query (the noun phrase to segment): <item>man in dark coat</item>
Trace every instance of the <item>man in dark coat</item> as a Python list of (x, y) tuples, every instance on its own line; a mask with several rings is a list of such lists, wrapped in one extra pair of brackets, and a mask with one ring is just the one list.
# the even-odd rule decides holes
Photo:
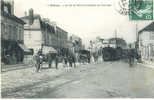
[(72, 67), (72, 60), (73, 62), (71, 55), (69, 55), (68, 58), (69, 66)]
[(54, 60), (55, 62), (56, 69), (58, 69), (58, 55), (55, 53), (48, 53), (47, 57), (48, 61), (48, 65), (50, 69), (51, 67), (51, 65)]
[(65, 54), (64, 59), (65, 66), (67, 66), (68, 58)]
[(51, 68), (52, 60), (53, 60), (52, 57), (51, 53), (48, 53), (47, 55), (48, 67)]
[(58, 69), (59, 57), (57, 53), (55, 56), (55, 61), (56, 69)]
[(75, 68), (76, 66), (76, 59), (75, 55), (72, 54), (72, 62), (74, 65)]
[(135, 54), (134, 49), (129, 49), (128, 54), (129, 63), (130, 67), (132, 67), (134, 63), (135, 58)]
[(35, 58), (36, 60), (36, 72), (39, 72), (40, 71), (41, 65), (43, 62), (43, 57), (42, 52), (43, 51), (39, 50)]

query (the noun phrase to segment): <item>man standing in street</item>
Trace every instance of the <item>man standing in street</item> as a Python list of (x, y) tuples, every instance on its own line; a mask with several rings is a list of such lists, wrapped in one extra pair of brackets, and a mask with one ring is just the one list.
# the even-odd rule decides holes
[(58, 54), (55, 54), (55, 64), (57, 70), (58, 68), (59, 58)]
[(51, 68), (52, 62), (55, 61), (55, 66), (57, 70), (58, 68), (58, 60), (59, 62), (58, 58), (59, 59), (57, 54), (56, 53), (52, 53), (50, 51), (47, 55), (47, 59), (49, 68)]
[(36, 61), (36, 72), (40, 72), (41, 65), (43, 61), (43, 57), (42, 52), (40, 49), (35, 57)]
[(48, 67), (51, 68), (52, 61), (53, 59), (52, 60), (52, 55), (50, 51), (47, 55)]
[(129, 47), (128, 54), (129, 65), (131, 68), (134, 64), (135, 56), (135, 52), (133, 48), (131, 48), (131, 45), (129, 45), (130, 49)]
[(65, 54), (64, 59), (64, 64), (65, 62), (64, 68), (66, 66), (67, 67), (68, 58)]

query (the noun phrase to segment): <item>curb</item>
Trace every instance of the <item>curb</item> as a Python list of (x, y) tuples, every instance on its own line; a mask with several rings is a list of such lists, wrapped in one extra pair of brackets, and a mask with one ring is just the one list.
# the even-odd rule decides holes
[(20, 66), (29, 66), (33, 64), (26, 64), (22, 63), (24, 64), (20, 64), (8, 65), (1, 65), (1, 68), (7, 68)]
[(150, 64), (137, 63), (137, 64), (141, 65), (145, 67), (152, 68), (154, 69), (154, 65)]
[(26, 64), (22, 63), (24, 64), (20, 64), (8, 65), (1, 65), (1, 72), (5, 72), (17, 69), (21, 69), (26, 67), (27, 65), (27, 69), (28, 68), (32, 67), (32, 64)]

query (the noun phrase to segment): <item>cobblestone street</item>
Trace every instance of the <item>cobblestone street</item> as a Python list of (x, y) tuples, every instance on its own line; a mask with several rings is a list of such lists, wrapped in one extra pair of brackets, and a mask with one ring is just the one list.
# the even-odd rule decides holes
[(105, 62), (98, 64), (93, 64), (81, 65), (76, 68), (70, 68), (62, 67), (62, 63), (57, 71), (55, 68), (48, 69), (46, 65), (44, 65), (41, 72), (40, 73), (36, 73), (34, 67), (25, 69), (15, 70), (10, 71), (2, 73), (2, 97), (5, 98), (101, 98), (124, 97), (154, 97), (154, 81), (153, 77), (154, 75), (154, 70), (150, 68), (143, 67), (138, 65), (131, 68), (125, 63), (120, 61), (118, 62)]

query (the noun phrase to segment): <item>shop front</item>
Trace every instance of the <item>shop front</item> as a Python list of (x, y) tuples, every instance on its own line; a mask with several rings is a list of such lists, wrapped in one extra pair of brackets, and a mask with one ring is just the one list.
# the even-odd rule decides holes
[(5, 40), (1, 40), (1, 53), (2, 61), (1, 59), (2, 63), (7, 64), (13, 64), (22, 63), (24, 58), (24, 55), (30, 53), (31, 51), (25, 47), (25, 45), (21, 43), (16, 42), (18, 41)]

